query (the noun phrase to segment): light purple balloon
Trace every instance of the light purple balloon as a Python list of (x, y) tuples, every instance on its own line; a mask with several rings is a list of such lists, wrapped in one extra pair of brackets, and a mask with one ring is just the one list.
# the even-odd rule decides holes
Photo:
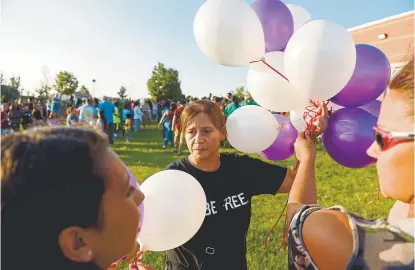
[(372, 101), (379, 97), (386, 88), (391, 74), (391, 66), (386, 56), (382, 51), (375, 47), (367, 44), (356, 44), (356, 50), (357, 56), (355, 69), (351, 78), (347, 85), (335, 96), (330, 100), (336, 104), (345, 107), (359, 107)]
[(329, 120), (327, 129), (322, 136), (322, 141), (329, 156), (338, 163), (346, 167), (353, 168), (362, 168), (373, 164), (376, 160), (367, 155), (366, 151), (374, 141), (375, 137), (373, 129), (377, 121), (377, 117), (366, 111), (360, 108), (343, 108), (335, 112), (335, 113)]
[(377, 100), (375, 100), (371, 102), (360, 107), (359, 108), (363, 109), (368, 112), (375, 116), (375, 117), (379, 117), (381, 106), (381, 101)]
[(278, 0), (256, 0), (251, 6), (256, 13), (260, 20), (264, 31), (265, 41), (265, 46), (266, 52), (279, 51), (284, 50), (289, 40), (293, 34), (294, 27), (294, 23), (292, 15), (290, 11), (286, 5), (282, 2)]
[[(134, 188), (139, 189), (141, 189), (140, 188), (139, 184), (137, 180), (129, 168), (125, 165), (126, 170), (128, 174), (128, 179), (130, 183)], [(139, 227), (141, 228), (142, 226), (144, 215), (144, 202), (142, 202), (139, 206), (138, 208), (140, 213)], [(137, 235), (138, 237), (138, 234)]]
[(294, 143), (298, 135), (298, 132), (289, 119), (283, 116), (278, 114), (274, 114), (274, 118), (275, 117), (279, 125), (283, 125), (279, 131), (278, 135), (276, 139), (272, 145), (267, 149), (260, 153), (261, 156), (266, 158), (270, 160), (278, 161), (286, 159), (293, 155), (294, 151)]

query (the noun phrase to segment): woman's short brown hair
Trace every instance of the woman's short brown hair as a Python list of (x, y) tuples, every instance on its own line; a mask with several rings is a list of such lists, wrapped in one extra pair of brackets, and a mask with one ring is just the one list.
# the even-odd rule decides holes
[(192, 119), (201, 113), (205, 113), (210, 119), (215, 127), (223, 132), (225, 130), (226, 122), (225, 116), (219, 106), (215, 103), (209, 100), (199, 100), (193, 102), (184, 109), (181, 116), (182, 129), (185, 130), (189, 124)]
[(414, 114), (414, 109), (413, 105), (414, 99), (414, 61), (413, 56), (412, 56), (410, 61), (398, 72), (396, 76), (395, 75), (389, 84), (389, 89), (392, 91), (398, 91), (404, 93), (407, 97), (408, 102), (410, 103), (411, 111), (411, 116), (415, 115)]

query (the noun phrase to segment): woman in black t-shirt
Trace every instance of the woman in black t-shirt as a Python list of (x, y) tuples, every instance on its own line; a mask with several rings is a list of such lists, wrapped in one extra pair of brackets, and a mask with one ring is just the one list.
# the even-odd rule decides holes
[(220, 142), (226, 138), (225, 124), (226, 120), (219, 106), (215, 103), (208, 100), (194, 102), (185, 108), (182, 113), (181, 121), (186, 143), (190, 152), (190, 156), (174, 161), (166, 169), (175, 169), (189, 173), (197, 179), (204, 189), (207, 196), (206, 217), (200, 229), (192, 239), (183, 245), (167, 253), (166, 265), (168, 270), (197, 269), (235, 269), (242, 270), (247, 269), (246, 252), (246, 235), (249, 227), (251, 214), (251, 198), (256, 195), (267, 194), (286, 193), (290, 191), (295, 173), (293, 170), (268, 163), (245, 155), (227, 154), (219, 154)]

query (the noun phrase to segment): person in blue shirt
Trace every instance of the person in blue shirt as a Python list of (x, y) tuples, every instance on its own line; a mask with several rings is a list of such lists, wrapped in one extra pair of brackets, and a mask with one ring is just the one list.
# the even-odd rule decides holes
[(92, 101), (91, 99), (87, 99), (86, 101), (85, 99), (85, 104), (78, 108), (77, 110), (79, 113), (79, 118), (80, 122), (84, 122), (89, 124), (94, 122), (95, 115), (97, 114), (97, 110), (96, 108), (92, 106)]
[(57, 94), (53, 97), (52, 102), (52, 111), (55, 111), (57, 117), (61, 117), (62, 113), (61, 115), (61, 99), (59, 94)]
[(104, 101), (99, 104), (99, 110), (102, 110), (107, 121), (108, 125), (107, 133), (109, 142), (109, 144), (113, 144), (114, 124), (114, 120), (113, 116), (115, 111), (115, 106), (111, 101), (110, 102), (108, 97), (104, 97), (103, 100)]

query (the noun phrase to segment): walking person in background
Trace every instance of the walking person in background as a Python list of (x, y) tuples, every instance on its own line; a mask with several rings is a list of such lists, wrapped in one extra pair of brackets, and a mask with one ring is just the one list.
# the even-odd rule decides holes
[(57, 117), (60, 118), (62, 116), (61, 113), (61, 98), (59, 94), (57, 94), (53, 97), (52, 102), (52, 110), (56, 112)]
[(134, 104), (134, 110), (133, 108), (134, 118), (134, 125), (133, 123), (134, 132), (139, 132), (140, 130), (143, 114), (140, 109), (139, 103), (137, 100)]
[(150, 102), (147, 98), (141, 106), (141, 108), (140, 108), (143, 115), (142, 117), (143, 123), (143, 127), (146, 128), (146, 126), (150, 127), (151, 123), (151, 111)]
[(160, 121), (159, 126), (162, 125), (163, 125), (166, 131), (166, 132), (164, 140), (163, 149), (166, 149), (169, 141), (171, 142), (172, 146), (174, 145), (173, 138), (173, 133), (172, 129), (173, 129), (172, 123), (174, 111), (175, 111), (177, 107), (175, 103), (171, 103), (169, 109), (165, 111)]
[(120, 130), (121, 122), (121, 116), (120, 112), (121, 112), (119, 107), (121, 106), (117, 100), (115, 103), (114, 101), (114, 132), (116, 133), (113, 135), (117, 138)]
[(114, 104), (110, 101), (108, 97), (104, 96), (103, 100), (104, 101), (99, 104), (99, 109), (104, 112), (103, 113), (107, 122), (108, 126), (109, 127), (105, 130), (108, 136), (109, 145), (114, 143), (114, 139), (113, 135), (114, 131), (114, 116), (115, 108)]
[(47, 101), (46, 106), (46, 110), (47, 116), (48, 118), (52, 110), (52, 99), (49, 98)]
[(181, 115), (184, 108), (183, 104), (180, 103), (182, 102), (177, 102), (177, 107), (174, 111), (173, 116), (173, 121), (172, 125), (174, 129), (174, 152), (175, 150), (179, 156), (181, 153), (183, 141), (184, 137), (182, 133), (181, 120)]
[(9, 115), (11, 127), (13, 130), (14, 131), (19, 131), (21, 123), (22, 115), (22, 113), (19, 106), (17, 102), (13, 102), (9, 112)]
[(128, 142), (130, 141), (131, 127), (132, 120), (132, 116), (129, 112), (126, 116), (126, 119), (124, 125), (124, 133), (126, 140), (126, 142)]
[(37, 126), (42, 125), (44, 118), (43, 120), (42, 114), (42, 110), (41, 106), (38, 102), (34, 107), (32, 114), (33, 124), (35, 126)]

